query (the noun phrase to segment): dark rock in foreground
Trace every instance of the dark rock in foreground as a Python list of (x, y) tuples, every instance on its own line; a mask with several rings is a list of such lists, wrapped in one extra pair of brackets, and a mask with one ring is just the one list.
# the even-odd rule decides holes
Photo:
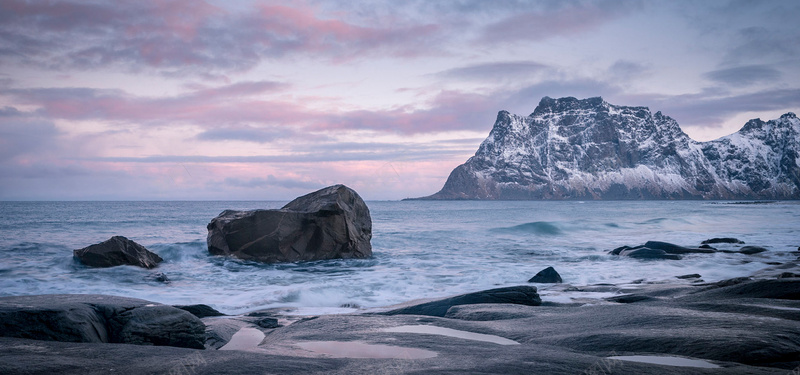
[(562, 283), (563, 281), (560, 275), (552, 266), (544, 269), (538, 272), (535, 276), (528, 280), (528, 282), (537, 283)]
[(539, 306), (542, 302), (537, 292), (537, 288), (532, 286), (517, 286), (513, 287), (499, 288), (461, 295), (430, 302), (397, 309), (383, 313), (389, 315), (405, 314), (416, 315), (423, 315), (444, 317), (449, 309), (454, 306), (473, 304), (485, 304), (489, 303), (516, 304), (532, 306)]
[(197, 317), (181, 309), (137, 299), (99, 295), (40, 295), (32, 296), (0, 297), (0, 336), (68, 342), (111, 343), (123, 343), (145, 345), (172, 346), (204, 349), (205, 333), (205, 326)]
[(151, 252), (137, 243), (122, 236), (115, 236), (106, 241), (73, 251), (74, 257), (84, 264), (93, 267), (110, 267), (122, 265), (132, 265), (147, 268), (155, 268), (163, 259), (156, 254)]
[(211, 317), (218, 316), (223, 316), (226, 315), (209, 306), (204, 304), (196, 304), (194, 305), (174, 305), (173, 307), (186, 311), (199, 318)]
[(233, 256), (241, 259), (269, 263), (318, 260), (340, 258), (365, 258), (371, 256), (372, 223), (368, 207), (357, 193), (344, 185), (334, 185), (298, 198), (278, 210), (265, 210), (243, 211), (226, 210), (208, 224), (208, 249), (211, 254)]

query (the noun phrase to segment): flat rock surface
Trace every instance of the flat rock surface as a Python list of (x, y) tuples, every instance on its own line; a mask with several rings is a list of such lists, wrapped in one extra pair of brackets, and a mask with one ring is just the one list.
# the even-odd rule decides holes
[[(0, 373), (19, 374), (53, 371), (71, 374), (88, 374), (113, 372), (144, 373), (235, 374), (255, 373), (370, 374), (453, 374), (457, 373), (564, 374), (596, 373), (615, 374), (787, 374), (800, 366), (800, 301), (795, 298), (800, 284), (793, 279), (743, 278), (735, 281), (701, 285), (655, 285), (647, 284), (616, 286), (620, 296), (643, 296), (624, 303), (601, 299), (590, 303), (557, 304), (546, 302), (538, 306), (513, 303), (450, 304), (457, 296), (431, 302), (435, 307), (449, 306), (441, 316), (430, 314), (352, 314), (297, 318), (276, 328), (257, 327), (255, 316), (205, 317), (216, 347), (221, 347), (238, 333), (256, 329), (263, 333), (263, 339), (240, 342), (236, 350), (200, 350), (120, 344), (69, 343), (0, 337)], [(672, 366), (668, 363), (694, 363), (720, 367), (712, 368)], [(661, 364), (623, 360), (619, 358), (658, 360)]]

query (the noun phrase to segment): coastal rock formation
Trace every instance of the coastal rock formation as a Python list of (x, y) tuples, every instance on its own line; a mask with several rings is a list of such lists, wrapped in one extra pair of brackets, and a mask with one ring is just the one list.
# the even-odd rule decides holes
[(473, 157), (453, 170), (440, 192), (421, 199), (482, 199), (515, 200), (538, 199), (800, 199), (800, 120), (791, 111), (776, 119), (765, 122), (759, 119), (750, 120), (736, 133), (708, 142), (695, 142), (683, 132), (676, 121), (660, 112), (653, 113), (646, 107), (613, 106), (599, 97), (580, 100), (570, 97), (555, 99), (544, 97), (530, 116), (518, 116), (505, 111), (499, 112), (494, 126)]
[(151, 252), (137, 243), (122, 236), (114, 236), (106, 241), (73, 251), (74, 257), (84, 264), (93, 267), (110, 267), (122, 265), (132, 265), (147, 268), (155, 268), (163, 259), (156, 254)]
[(528, 280), (528, 282), (537, 283), (562, 283), (563, 281), (559, 273), (552, 267), (548, 267), (538, 272), (535, 276)]
[(269, 263), (319, 260), (339, 258), (365, 258), (371, 256), (372, 223), (368, 207), (355, 191), (343, 185), (334, 185), (295, 199), (280, 209), (274, 210), (235, 211), (226, 210), (208, 224), (208, 249), (211, 254), (233, 256), (241, 259)]
[(190, 313), (177, 308), (132, 298), (98, 295), (42, 295), (30, 296), (0, 297), (0, 336), (67, 342), (118, 343), (145, 345), (172, 346), (204, 349), (205, 333), (205, 326), (199, 319)]
[(404, 314), (415, 315), (423, 315), (444, 317), (449, 309), (454, 306), (476, 304), (517, 304), (531, 306), (537, 306), (541, 305), (541, 299), (538, 294), (536, 287), (530, 286), (516, 286), (510, 287), (493, 289), (460, 295), (430, 302), (401, 308), (389, 311), (383, 314), (390, 315)]

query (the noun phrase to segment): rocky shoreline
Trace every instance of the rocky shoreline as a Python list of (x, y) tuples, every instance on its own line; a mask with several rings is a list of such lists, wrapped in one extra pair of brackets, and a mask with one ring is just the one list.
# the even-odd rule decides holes
[[(205, 305), (171, 306), (123, 297), (86, 295), (0, 297), (0, 374), (64, 373), (69, 374), (120, 373), (153, 374), (347, 373), (370, 374), (443, 373), (652, 374), (790, 374), (800, 366), (800, 268), (794, 261), (764, 269), (754, 275), (713, 283), (700, 282), (695, 275), (684, 275), (675, 283), (636, 283), (620, 285), (590, 285), (550, 284), (541, 298), (533, 286), (509, 287), (343, 315), (299, 316), (290, 309), (260, 310), (237, 316), (222, 315)], [(548, 301), (548, 293), (577, 293), (594, 291), (613, 292), (613, 297), (575, 300), (572, 304)]]

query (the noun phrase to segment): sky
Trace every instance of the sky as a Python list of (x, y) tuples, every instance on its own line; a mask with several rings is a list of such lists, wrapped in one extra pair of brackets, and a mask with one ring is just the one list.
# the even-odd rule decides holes
[(471, 157), (490, 130), (499, 110), (529, 116), (543, 97), (602, 97), (610, 104), (647, 107), (676, 119), (686, 134), (701, 142), (736, 132), (749, 118), (774, 119), (787, 112), (800, 112), (800, 3), (796, 1), (636, 1), (405, 0), (401, 1), (232, 1), (228, 0), (40, 1), (2, 0), (0, 4), (0, 200), (288, 200), (329, 185), (342, 183), (356, 190), (365, 200), (391, 200), (429, 195), (440, 190), (451, 170)]

